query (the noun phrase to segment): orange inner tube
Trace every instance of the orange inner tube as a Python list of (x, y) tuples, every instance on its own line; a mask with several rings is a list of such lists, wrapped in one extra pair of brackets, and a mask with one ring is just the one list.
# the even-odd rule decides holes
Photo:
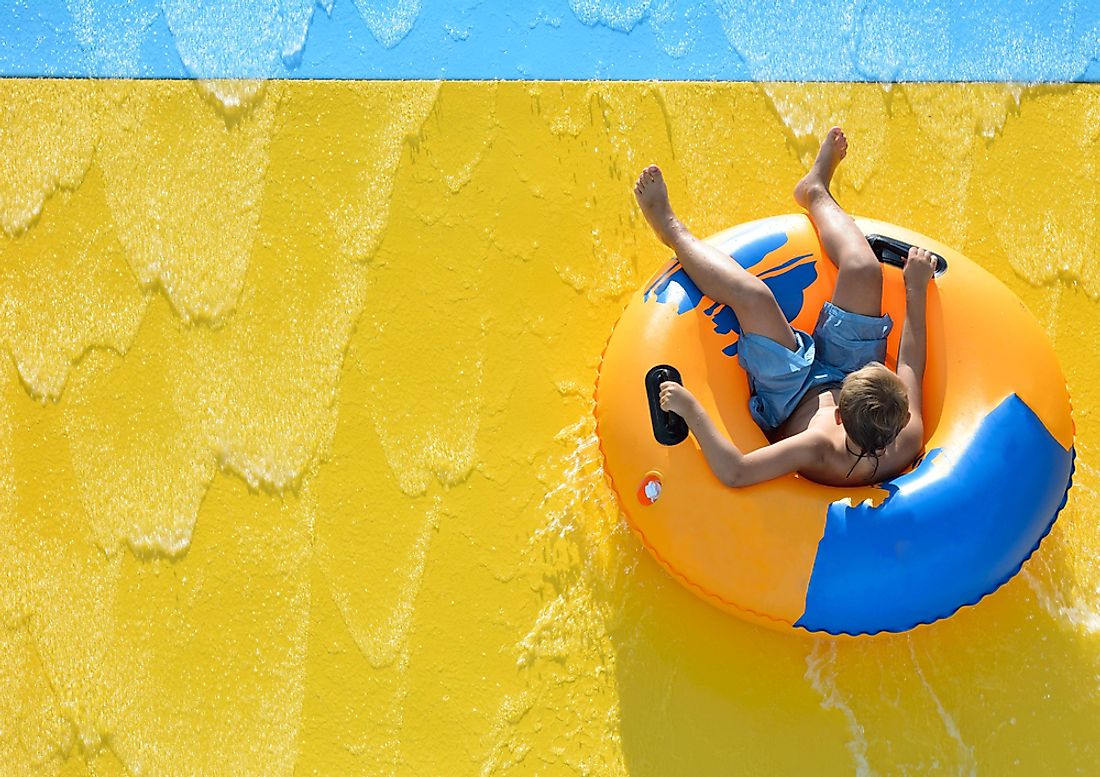
[[(597, 380), (595, 413), (605, 472), (630, 525), (659, 563), (692, 591), (725, 610), (780, 629), (797, 625), (807, 611), (807, 595), (830, 513), (838, 503), (874, 507), (890, 497), (890, 490), (879, 487), (834, 488), (820, 485), (794, 474), (743, 489), (727, 489), (711, 472), (693, 436), (673, 447), (655, 441), (643, 377), (655, 364), (672, 364), (709, 414), (740, 449), (747, 452), (768, 443), (748, 414), (748, 379), (735, 358), (736, 328), (730, 329), (731, 311), (698, 293), (674, 260), (660, 269), (630, 301), (607, 344)], [(927, 450), (944, 451), (929, 467), (943, 479), (994, 409), (1013, 396), (1035, 416), (1061, 452), (1071, 457), (1074, 431), (1064, 377), (1045, 334), (1021, 302), (995, 278), (948, 246), (900, 227), (866, 219), (856, 219), (865, 234), (878, 233), (935, 251), (948, 259), (948, 270), (934, 281), (928, 292), (928, 341), (923, 410)], [(707, 240), (745, 264), (772, 286), (794, 327), (811, 332), (822, 304), (829, 299), (837, 276), (805, 214), (766, 219), (730, 229)], [(1014, 573), (1046, 533), (1065, 496), (1066, 482), (1060, 483), (1056, 508), (1050, 494), (1036, 500), (1036, 516), (1005, 558), (990, 559), (993, 578), (978, 581), (954, 608), (979, 600)], [(887, 366), (895, 367), (904, 314), (902, 270), (884, 264), (883, 308), (896, 322), (888, 341)], [(978, 483), (952, 483), (962, 505)], [(646, 498), (646, 478), (657, 481), (657, 499)], [(950, 612), (928, 612), (911, 625), (947, 616)], [(864, 633), (838, 626), (834, 633)]]

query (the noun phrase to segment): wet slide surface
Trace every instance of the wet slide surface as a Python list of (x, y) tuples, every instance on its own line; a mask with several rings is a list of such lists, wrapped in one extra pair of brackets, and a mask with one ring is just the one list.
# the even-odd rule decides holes
[[(217, 19), (191, 18), (170, 4), (73, 3), (13, 4), (0, 17), (0, 256), (0, 590), (0, 761), (7, 773), (38, 775), (201, 774), (1088, 774), (1100, 754), (1100, 595), (1097, 449), (1100, 204), (1095, 10), (1088, 4), (1005, 4), (1001, 13), (970, 21), (945, 4), (922, 6), (958, 23), (928, 26), (889, 4), (862, 10), (914, 31), (914, 43), (877, 49), (856, 33), (855, 4), (825, 4), (847, 52), (804, 72), (777, 30), (831, 27), (757, 17), (734, 5), (545, 4), (546, 24), (476, 4), (446, 12), (409, 3), (239, 4)], [(834, 192), (850, 211), (913, 227), (957, 247), (1011, 287), (1048, 330), (1068, 378), (1078, 427), (1076, 485), (1054, 530), (1020, 576), (978, 606), (915, 633), (841, 642), (763, 631), (708, 607), (664, 574), (625, 527), (598, 468), (590, 396), (601, 347), (627, 299), (666, 257), (629, 196), (634, 175), (646, 163), (662, 164), (679, 214), (699, 234), (795, 209), (789, 194), (831, 124), (842, 123), (852, 143)], [(518, 70), (518, 52), (540, 48), (504, 39), (511, 28), (612, 53), (556, 57), (563, 70)], [(278, 31), (217, 48), (202, 42), (259, 13), (299, 20), (305, 46)], [(495, 70), (478, 70), (458, 53), (464, 29), (473, 49), (483, 29), (514, 58)], [(378, 70), (324, 71), (326, 35)], [(419, 75), (392, 64), (420, 40), (439, 50)], [(203, 55), (236, 56), (240, 70), (197, 67)], [(991, 31), (968, 45), (949, 36), (964, 27)], [(679, 59), (662, 50), (659, 38), (688, 41)], [(288, 80), (162, 80), (192, 76)], [(938, 83), (856, 83), (907, 78)]]

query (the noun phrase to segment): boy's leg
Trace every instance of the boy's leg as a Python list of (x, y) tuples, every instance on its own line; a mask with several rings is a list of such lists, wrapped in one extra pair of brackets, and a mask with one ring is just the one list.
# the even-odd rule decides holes
[(673, 213), (668, 199), (667, 190), (661, 171), (655, 166), (648, 166), (639, 177), (634, 190), (641, 210), (659, 238), (672, 249), (690, 277), (705, 295), (734, 309), (743, 332), (752, 332), (768, 337), (794, 352), (798, 346), (793, 332), (773, 294), (766, 284), (718, 249), (694, 237)]
[(847, 152), (847, 141), (839, 127), (833, 127), (826, 135), (813, 166), (807, 174), (795, 187), (794, 197), (801, 206), (807, 209), (828, 257), (839, 269), (832, 301), (837, 307), (850, 312), (874, 317), (881, 316), (882, 270), (864, 235), (852, 219), (834, 200), (828, 188), (834, 171)]

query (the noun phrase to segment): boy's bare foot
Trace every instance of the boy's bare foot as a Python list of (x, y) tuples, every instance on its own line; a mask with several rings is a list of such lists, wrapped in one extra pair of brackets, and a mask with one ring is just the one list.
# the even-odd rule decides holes
[(807, 209), (812, 196), (820, 192), (828, 193), (831, 179), (839, 163), (846, 155), (849, 143), (840, 127), (833, 127), (827, 133), (821, 144), (816, 160), (808, 173), (799, 181), (794, 190), (794, 198), (799, 205)]
[(634, 192), (641, 210), (647, 221), (658, 237), (666, 246), (673, 247), (676, 239), (686, 229), (673, 212), (668, 198), (667, 187), (660, 169), (655, 165), (650, 165), (641, 172), (634, 188)]

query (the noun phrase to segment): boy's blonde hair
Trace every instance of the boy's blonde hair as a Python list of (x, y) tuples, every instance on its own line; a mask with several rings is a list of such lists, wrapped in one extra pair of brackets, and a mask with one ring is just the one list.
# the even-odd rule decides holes
[(892, 443), (907, 422), (909, 409), (908, 394), (905, 386), (897, 375), (879, 362), (872, 362), (848, 375), (843, 382), (839, 397), (839, 408), (841, 419), (848, 436), (859, 448), (859, 456), (874, 455)]

